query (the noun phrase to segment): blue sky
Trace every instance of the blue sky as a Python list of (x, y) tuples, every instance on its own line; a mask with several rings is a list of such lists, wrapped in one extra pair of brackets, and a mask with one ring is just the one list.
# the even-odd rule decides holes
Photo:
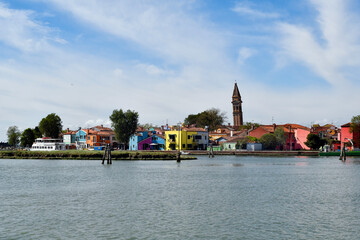
[(231, 96), (235, 79), (238, 84), (243, 100), (244, 120), (267, 124), (297, 123), (309, 126), (313, 123), (340, 125), (350, 121), (351, 117), (358, 114), (360, 59), (360, 2), (353, 0), (325, 0), (291, 1), (260, 0), (256, 1), (196, 0), (173, 1), (157, 0), (108, 1), (92, 0), (0, 0), (0, 141), (6, 140), (6, 131), (9, 126), (17, 125), (21, 130), (36, 126), (43, 117), (53, 112), (62, 117), (64, 128), (89, 127), (98, 124), (109, 125), (109, 116), (114, 109), (130, 109), (139, 112), (141, 123), (166, 124), (176, 124), (188, 115), (214, 107), (226, 112), (228, 122), (232, 123)]

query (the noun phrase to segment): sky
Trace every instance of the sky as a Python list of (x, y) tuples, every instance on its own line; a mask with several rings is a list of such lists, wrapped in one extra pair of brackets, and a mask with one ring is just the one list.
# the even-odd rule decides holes
[(226, 113), (226, 122), (233, 123), (231, 97), (236, 80), (242, 97), (244, 121), (265, 124), (277, 124), (294, 123), (305, 125), (330, 123), (339, 126), (350, 121), (352, 116), (359, 115), (360, 85), (360, 2), (355, 0), (312, 0), (296, 1), (274, 0), (180, 0), (176, 1), (158, 0), (76, 0), (0, 0), (0, 141), (7, 141), (7, 127), (16, 126), (21, 130), (34, 127), (51, 112), (61, 116), (64, 128), (77, 129), (103, 124), (110, 127), (109, 117), (114, 109), (138, 111), (140, 124), (151, 123), (155, 125), (174, 125), (182, 121), (190, 114), (195, 114), (211, 108), (217, 108)]

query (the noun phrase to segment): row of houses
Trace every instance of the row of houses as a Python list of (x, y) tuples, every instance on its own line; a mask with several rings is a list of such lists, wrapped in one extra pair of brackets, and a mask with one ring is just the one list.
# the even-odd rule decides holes
[(315, 124), (310, 128), (297, 124), (288, 124), (278, 125), (274, 124), (270, 125), (263, 125), (246, 130), (236, 131), (230, 126), (225, 126), (220, 128), (213, 132), (209, 133), (210, 140), (213, 140), (216, 144), (221, 145), (223, 150), (233, 150), (239, 147), (238, 143), (245, 138), (253, 137), (259, 139), (265, 134), (274, 133), (277, 128), (282, 128), (285, 136), (285, 142), (283, 146), (278, 147), (278, 150), (307, 150), (311, 149), (304, 143), (307, 141), (307, 136), (311, 133), (318, 135), (321, 138), (329, 140), (329, 151), (339, 151), (344, 142), (349, 150), (355, 150), (359, 149), (359, 132), (350, 132), (350, 123), (346, 123), (339, 128), (331, 124), (327, 124), (322, 126)]
[(80, 129), (76, 131), (71, 131), (68, 129), (63, 135), (63, 142), (67, 149), (93, 149), (97, 147), (101, 147), (105, 146), (109, 144), (113, 147), (117, 148), (121, 145), (116, 139), (114, 131), (110, 128), (105, 127), (103, 125), (85, 129)]
[[(279, 128), (283, 129), (285, 137), (285, 142), (283, 146), (279, 146), (277, 150), (309, 150), (305, 143), (307, 139), (308, 134), (313, 133), (319, 135), (319, 137), (331, 140), (330, 150), (335, 151), (339, 150), (343, 143), (352, 142), (348, 147), (351, 151), (359, 147), (358, 138), (358, 133), (350, 133), (350, 122), (339, 127), (329, 124), (321, 126), (316, 124), (309, 128), (298, 124), (268, 125), (263, 125), (249, 129), (237, 130), (231, 126), (222, 126), (215, 130), (210, 132), (206, 129), (193, 126), (163, 126), (159, 128), (154, 128), (146, 129), (139, 127), (134, 135), (129, 138), (129, 150), (206, 150), (210, 144), (214, 146), (218, 145), (223, 150), (234, 150), (239, 148), (239, 142), (245, 139), (260, 139), (264, 134), (273, 133)], [(116, 140), (114, 131), (110, 128), (105, 127), (101, 125), (86, 129), (80, 129), (76, 131), (67, 130), (63, 135), (63, 141), (67, 149), (93, 149), (100, 148), (108, 144), (115, 148), (124, 148), (124, 145)]]

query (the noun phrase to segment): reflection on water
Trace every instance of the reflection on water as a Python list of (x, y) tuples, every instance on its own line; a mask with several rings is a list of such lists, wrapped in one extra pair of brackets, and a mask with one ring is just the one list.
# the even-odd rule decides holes
[(0, 239), (357, 239), (360, 234), (360, 158), (349, 158), (345, 163), (336, 158), (260, 157), (216, 156), (213, 160), (203, 156), (196, 161), (183, 161), (179, 163), (172, 161), (114, 161), (112, 165), (102, 165), (100, 161), (82, 161), (0, 160)]

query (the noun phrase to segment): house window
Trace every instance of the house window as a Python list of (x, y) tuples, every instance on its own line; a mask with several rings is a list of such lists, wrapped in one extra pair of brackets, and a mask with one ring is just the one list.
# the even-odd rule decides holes
[(185, 148), (185, 144), (182, 144), (182, 147)]
[(90, 140), (90, 136), (88, 136), (88, 140)]
[(157, 137), (155, 136), (151, 138), (153, 139), (151, 140), (156, 141), (157, 139)]
[(188, 144), (187, 147), (189, 149), (193, 148), (192, 147), (192, 144)]
[(192, 138), (190, 137), (192, 136), (188, 135), (188, 139)]
[(93, 136), (93, 142), (96, 142), (96, 138), (97, 137)]

